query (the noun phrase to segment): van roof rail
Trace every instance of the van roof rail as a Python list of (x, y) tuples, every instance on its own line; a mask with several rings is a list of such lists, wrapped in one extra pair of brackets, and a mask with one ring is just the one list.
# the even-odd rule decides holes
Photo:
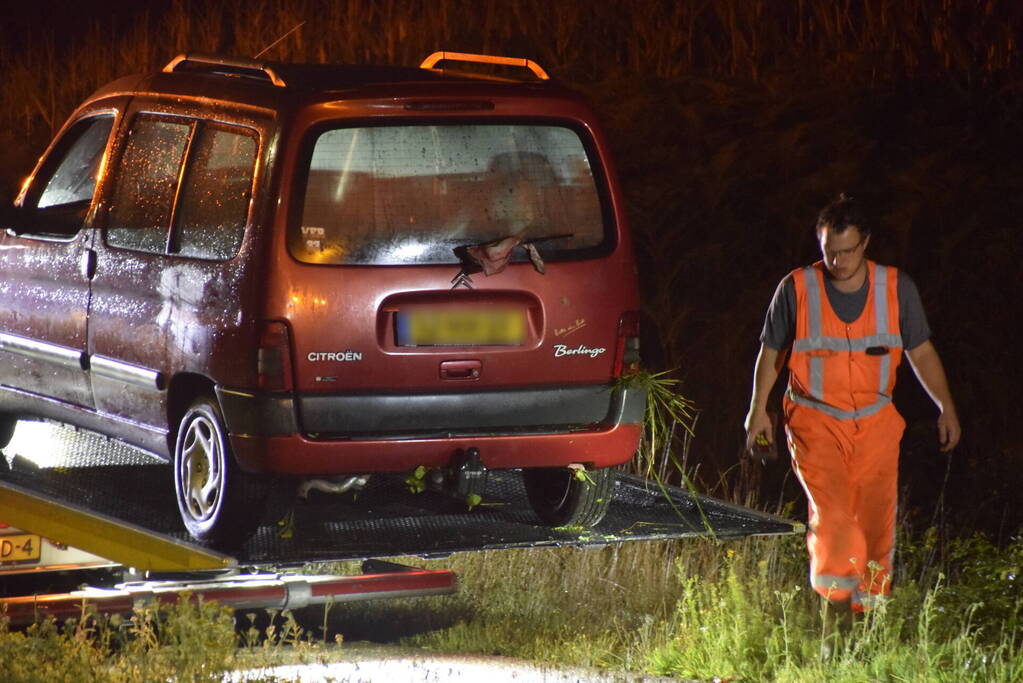
[(439, 61), (456, 61), (478, 63), (495, 64), (528, 68), (539, 80), (549, 80), (550, 78), (546, 71), (535, 62), (529, 59), (469, 53), (439, 51), (431, 54), (420, 64), (420, 68), (432, 70)]
[(185, 70), (185, 64), (192, 68), (187, 70), (216, 74), (239, 76), (269, 80), (272, 84), (278, 87), (287, 87), (287, 83), (275, 69), (266, 63), (253, 59), (241, 57), (234, 57), (201, 53), (181, 53), (169, 62), (161, 71), (168, 73)]

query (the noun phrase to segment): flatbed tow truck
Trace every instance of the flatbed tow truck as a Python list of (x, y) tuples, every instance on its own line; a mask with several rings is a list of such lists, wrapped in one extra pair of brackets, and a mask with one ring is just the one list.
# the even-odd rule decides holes
[[(589, 548), (624, 542), (709, 536), (727, 540), (747, 536), (800, 533), (799, 523), (623, 473), (619, 475), (608, 515), (593, 529), (545, 527), (531, 510), (517, 472), (490, 472), (486, 498), (474, 509), (438, 491), (411, 492), (403, 476), (374, 475), (363, 487), (340, 495), (309, 492), (307, 499), (266, 511), (256, 534), (229, 555), (192, 543), (181, 525), (168, 482), (171, 467), (147, 453), (93, 433), (51, 423), (21, 422), (10, 445), (0, 453), (0, 614), (15, 624), (28, 623), (46, 614), (59, 618), (80, 614), (85, 603), (102, 613), (127, 613), (143, 603), (171, 604), (186, 597), (213, 600), (236, 609), (284, 609), (331, 602), (446, 594), (457, 591), (457, 577), (449, 570), (419, 570), (382, 559), (401, 557), (441, 558), (455, 553), (502, 549), (570, 546)], [(45, 580), (57, 573), (102, 568), (110, 573), (112, 586), (88, 586), (67, 592), (11, 595), (11, 586), (52, 585)], [(362, 560), (362, 574), (343, 576), (300, 573), (311, 565)]]

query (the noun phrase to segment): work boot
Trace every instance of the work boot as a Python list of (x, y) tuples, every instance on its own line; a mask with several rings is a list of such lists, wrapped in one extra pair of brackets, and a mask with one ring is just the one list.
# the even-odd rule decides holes
[(821, 659), (829, 659), (834, 655), (843, 639), (847, 638), (851, 632), (854, 621), (854, 613), (849, 601), (838, 601), (823, 599), (821, 611), (822, 625), (821, 650)]

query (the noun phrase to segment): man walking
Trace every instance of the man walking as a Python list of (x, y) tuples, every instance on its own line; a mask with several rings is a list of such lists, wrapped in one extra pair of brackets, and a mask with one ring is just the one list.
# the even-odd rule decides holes
[(895, 528), (899, 444), (906, 424), (891, 402), (897, 367), (904, 351), (921, 383), (939, 409), (938, 436), (942, 452), (954, 449), (960, 438), (960, 426), (942, 363), (932, 343), (917, 288), (904, 273), (865, 258), (872, 228), (856, 201), (843, 195), (821, 211), (815, 228), (823, 259), (810, 266), (792, 271), (778, 286), (767, 315), (756, 365), (750, 408), (746, 419), (747, 449), (774, 444), (773, 424), (766, 411), (766, 401), (788, 354), (789, 383), (784, 400), (786, 435), (795, 471), (807, 495), (809, 505), (808, 536), (811, 586), (838, 612), (863, 611), (889, 593)]

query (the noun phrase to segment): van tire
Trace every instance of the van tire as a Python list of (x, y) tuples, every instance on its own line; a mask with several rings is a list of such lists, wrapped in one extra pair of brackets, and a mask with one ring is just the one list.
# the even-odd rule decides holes
[(194, 401), (179, 423), (175, 445), (173, 462), (175, 493), (183, 524), (194, 539), (210, 546), (225, 549), (238, 549), (254, 532), (261, 518), (268, 491), (268, 483), (265, 477), (242, 471), (235, 460), (219, 406), (213, 398), (205, 397)]
[(610, 505), (617, 475), (612, 468), (587, 470), (583, 479), (577, 478), (576, 473), (568, 468), (538, 468), (523, 470), (523, 478), (527, 495), (534, 512), (546, 523), (552, 526), (593, 527), (603, 519)]
[(0, 449), (5, 448), (11, 441), (18, 422), (18, 418), (12, 415), (0, 413)]

